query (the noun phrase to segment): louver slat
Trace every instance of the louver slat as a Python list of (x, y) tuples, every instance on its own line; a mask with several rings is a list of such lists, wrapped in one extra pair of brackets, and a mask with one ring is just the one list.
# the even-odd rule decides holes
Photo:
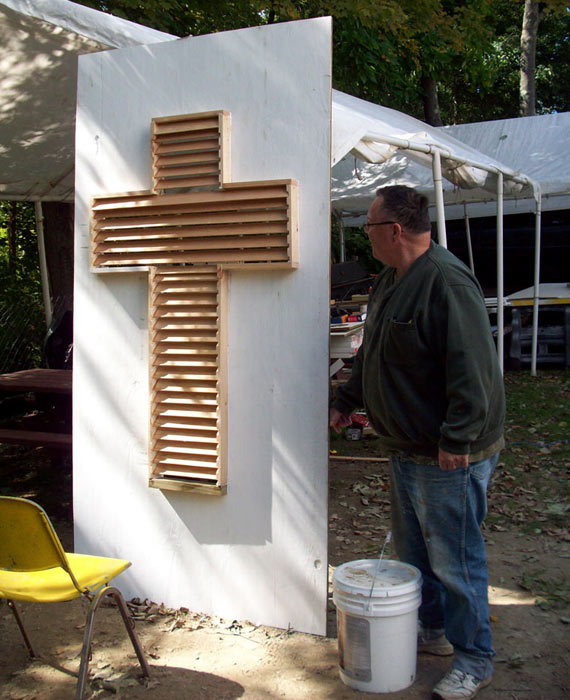
[[(220, 360), (226, 356), (220, 352), (220, 300), (225, 297), (219, 288), (224, 285), (215, 267), (198, 267), (153, 269), (150, 280), (151, 311), (151, 353), (153, 358), (151, 370), (152, 404), (151, 419), (152, 479), (185, 479), (218, 485), (224, 482), (223, 442), (220, 438), (220, 431), (225, 389), (225, 372)], [(165, 309), (177, 309), (176, 316), (168, 319), (170, 335), (164, 337)], [(202, 334), (197, 338), (187, 333), (189, 328), (194, 332), (198, 329)], [(208, 309), (208, 318), (204, 317), (204, 308)]]

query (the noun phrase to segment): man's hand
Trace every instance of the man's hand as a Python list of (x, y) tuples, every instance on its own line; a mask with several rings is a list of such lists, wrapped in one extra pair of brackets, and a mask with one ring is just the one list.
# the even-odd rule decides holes
[(460, 455), (451, 453), (439, 448), (439, 465), (442, 470), (454, 470), (459, 467), (466, 469), (468, 466), (468, 454)]
[(351, 425), (352, 421), (350, 417), (342, 413), (333, 407), (331, 407), (330, 412), (329, 425), (339, 434), (342, 428)]

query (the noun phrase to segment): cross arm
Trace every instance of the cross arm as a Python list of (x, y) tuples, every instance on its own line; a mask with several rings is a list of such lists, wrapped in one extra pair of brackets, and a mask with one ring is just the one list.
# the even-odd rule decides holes
[(96, 267), (109, 267), (166, 264), (210, 263), (232, 266), (253, 265), (267, 267), (298, 267), (297, 181), (291, 180), (270, 181), (226, 184), (221, 190), (158, 195), (147, 192), (100, 196), (94, 199), (92, 209), (93, 254), (91, 263)]

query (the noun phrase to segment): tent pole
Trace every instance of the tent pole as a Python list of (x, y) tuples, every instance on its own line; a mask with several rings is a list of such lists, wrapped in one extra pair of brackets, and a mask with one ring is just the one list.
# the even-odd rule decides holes
[(442, 175), (441, 164), (441, 156), (439, 150), (433, 148), (432, 153), (432, 168), (435, 196), (437, 216), (438, 238), (438, 243), (447, 249), (447, 242), (445, 220), (445, 215), (443, 193)]
[(532, 347), (531, 356), (531, 376), (537, 376), (537, 370), (538, 328), (539, 306), (540, 263), (541, 231), (541, 193), (539, 189), (536, 193), (535, 236), (534, 284), (533, 305)]
[(498, 171), (497, 176), (497, 350), (500, 369), (504, 372), (504, 272), (503, 249), (503, 173)]
[(346, 252), (345, 231), (344, 220), (341, 211), (337, 215), (339, 223), (340, 248), (340, 262), (343, 263), (346, 261)]
[(41, 280), (46, 326), (48, 329), (50, 327), (53, 313), (51, 302), (45, 245), (42, 208), (41, 201), (37, 200), (34, 203), (39, 259)]
[(475, 274), (473, 253), (472, 246), (472, 242), (470, 228), (470, 221), (468, 216), (466, 203), (464, 201), (464, 216), (466, 231), (466, 236), (468, 251), (469, 262), (471, 271)]

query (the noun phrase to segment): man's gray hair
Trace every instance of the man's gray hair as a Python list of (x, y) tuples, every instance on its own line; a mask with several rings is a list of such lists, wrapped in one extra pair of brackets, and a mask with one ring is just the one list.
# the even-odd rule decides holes
[(428, 208), (428, 198), (412, 188), (401, 185), (397, 185), (379, 188), (375, 195), (382, 198), (382, 209), (387, 218), (397, 221), (407, 233), (417, 234), (432, 230)]

